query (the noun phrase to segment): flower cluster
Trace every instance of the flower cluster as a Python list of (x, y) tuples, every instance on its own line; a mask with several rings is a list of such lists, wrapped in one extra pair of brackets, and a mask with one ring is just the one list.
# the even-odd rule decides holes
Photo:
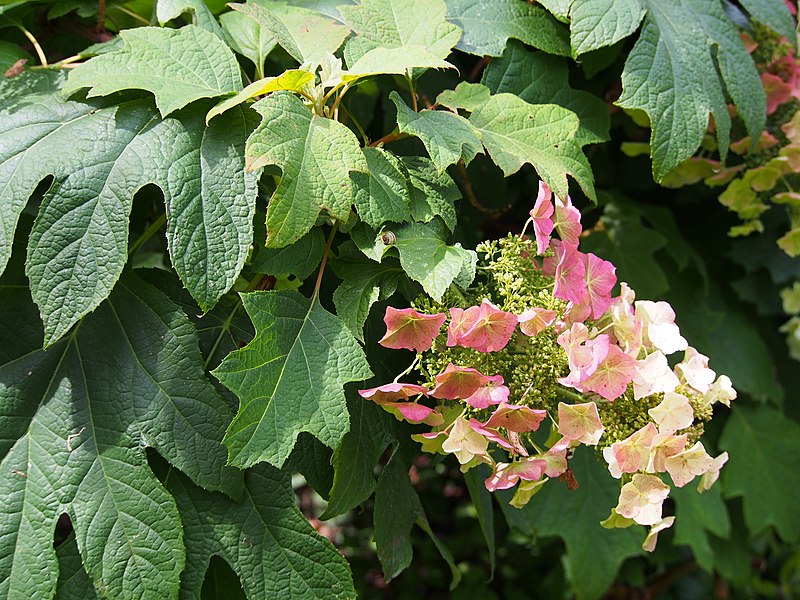
[[(483, 280), (465, 294), (456, 291), (442, 305), (423, 298), (407, 309), (388, 308), (384, 319), (387, 330), (380, 343), (388, 348), (412, 350), (418, 354), (413, 364), (392, 383), (359, 392), (363, 398), (375, 402), (402, 420), (432, 428), (413, 436), (429, 452), (454, 455), (464, 471), (483, 463), (492, 469), (484, 484), (489, 491), (517, 488), (511, 504), (521, 508), (550, 478), (561, 478), (569, 485), (576, 485), (568, 463), (573, 450), (581, 444), (598, 448), (613, 477), (623, 480), (619, 502), (603, 525), (622, 528), (636, 523), (652, 527), (643, 547), (653, 550), (658, 532), (672, 525), (674, 517), (662, 518), (662, 505), (671, 488), (662, 478), (667, 474), (678, 488), (701, 476), (699, 491), (708, 490), (728, 456), (710, 457), (698, 439), (715, 403), (728, 404), (736, 395), (729, 378), (710, 370), (707, 358), (688, 345), (675, 322), (675, 314), (667, 302), (636, 301), (634, 292), (623, 281), (618, 297), (611, 294), (617, 282), (614, 265), (591, 253), (580, 252), (581, 216), (568, 197), (562, 202), (542, 182), (526, 228), (532, 226), (534, 240), (523, 235), (481, 245)], [(416, 368), (424, 383), (403, 383), (398, 380)], [(682, 350), (682, 360), (671, 368), (667, 356)]]

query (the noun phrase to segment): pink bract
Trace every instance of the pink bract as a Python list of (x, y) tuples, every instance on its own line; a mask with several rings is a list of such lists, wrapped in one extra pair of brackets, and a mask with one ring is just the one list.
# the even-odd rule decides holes
[(481, 303), (477, 318), (469, 329), (457, 339), (457, 343), (462, 346), (472, 348), (482, 352), (493, 352), (503, 349), (508, 343), (517, 325), (517, 317), (512, 313), (503, 311), (485, 298)]
[(486, 489), (491, 492), (498, 490), (511, 488), (518, 483), (520, 479), (528, 481), (536, 481), (542, 478), (546, 463), (540, 459), (532, 457), (512, 463), (499, 463), (495, 465), (495, 469), (490, 477), (486, 479), (485, 484)]
[(483, 425), (490, 428), (503, 428), (520, 433), (530, 431), (536, 431), (541, 423), (546, 417), (548, 411), (542, 410), (535, 410), (525, 406), (517, 405), (512, 405), (504, 403), (499, 406), (488, 420)]
[(480, 314), (480, 307), (474, 306), (465, 310), (460, 308), (454, 307), (449, 309), (451, 319), (447, 331), (448, 335), (446, 344), (449, 348), (458, 345), (463, 335), (469, 331), (475, 324)]
[(599, 365), (592, 375), (581, 383), (585, 388), (598, 394), (608, 400), (614, 400), (623, 394), (636, 373), (636, 360), (623, 352), (616, 345), (610, 345), (606, 359)]
[(572, 205), (571, 199), (568, 195), (564, 201), (556, 197), (555, 208), (555, 217), (554, 225), (562, 241), (577, 246), (582, 229), (581, 224), (581, 214), (579, 210)]
[(380, 404), (381, 403), (407, 399), (420, 394), (424, 395), (428, 395), (428, 389), (424, 386), (406, 383), (390, 383), (374, 388), (363, 390), (359, 390), (359, 395), (364, 398)]
[(591, 253), (587, 254), (586, 281), (586, 288), (588, 296), (588, 302), (591, 308), (591, 315), (592, 319), (597, 319), (605, 313), (611, 303), (611, 292), (617, 280), (614, 265), (608, 261), (602, 259)]
[(496, 405), (508, 400), (510, 392), (508, 387), (504, 385), (504, 381), (502, 375), (488, 376), (489, 382), (481, 387), (474, 393), (470, 396), (464, 399), (466, 403), (474, 408), (481, 409), (487, 408), (491, 405)]
[(540, 181), (537, 199), (533, 209), (529, 213), (532, 219), (537, 246), (537, 253), (540, 255), (544, 253), (548, 246), (550, 241), (550, 236), (554, 228), (552, 217), (554, 213), (554, 207), (552, 201), (552, 193), (547, 185), (542, 181)]
[(538, 307), (534, 307), (525, 311), (517, 317), (521, 331), (526, 335), (532, 337), (536, 336), (554, 323), (556, 319), (557, 315), (556, 311)]
[(436, 376), (436, 385), (430, 394), (435, 398), (451, 400), (462, 399), (468, 398), (477, 392), (479, 388), (484, 386), (490, 382), (490, 378), (473, 368), (456, 366), (450, 362), (443, 373)]
[(440, 313), (432, 315), (422, 314), (411, 308), (403, 309), (398, 309), (388, 306), (384, 318), (387, 329), (386, 333), (379, 343), (385, 347), (395, 349), (406, 349), (421, 352), (429, 350), (433, 342), (446, 318), (446, 314)]

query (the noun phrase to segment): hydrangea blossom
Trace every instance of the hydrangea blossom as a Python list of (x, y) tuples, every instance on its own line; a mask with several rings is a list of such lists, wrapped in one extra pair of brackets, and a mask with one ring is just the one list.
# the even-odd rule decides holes
[[(643, 549), (653, 551), (659, 533), (673, 524), (674, 516), (662, 518), (662, 504), (670, 491), (666, 476), (679, 488), (699, 477), (698, 492), (710, 488), (728, 458), (726, 452), (712, 459), (698, 438), (717, 404), (727, 405), (737, 396), (730, 379), (709, 369), (708, 358), (690, 346), (680, 332), (672, 306), (663, 301), (637, 300), (634, 290), (621, 281), (618, 296), (611, 296), (617, 281), (614, 265), (593, 254), (580, 252), (580, 214), (569, 198), (559, 199), (542, 183), (528, 222), (533, 224), (535, 242), (522, 236), (486, 246), (486, 264), (481, 268), (488, 279), (473, 292), (456, 293), (443, 304), (425, 300), (407, 309), (387, 308), (383, 346), (416, 350), (420, 383), (392, 383), (359, 392), (361, 396), (423, 430), (413, 435), (424, 451), (454, 456), (463, 472), (483, 462), (493, 469), (484, 484), (489, 491), (516, 488), (511, 504), (521, 508), (549, 479), (559, 477), (578, 486), (568, 466), (572, 452), (579, 446), (595, 447), (606, 461), (610, 475), (622, 481), (619, 499), (604, 527), (649, 526)], [(550, 444), (541, 446), (534, 441), (533, 433), (546, 426)], [(667, 356), (682, 351), (683, 355), (672, 368)]]

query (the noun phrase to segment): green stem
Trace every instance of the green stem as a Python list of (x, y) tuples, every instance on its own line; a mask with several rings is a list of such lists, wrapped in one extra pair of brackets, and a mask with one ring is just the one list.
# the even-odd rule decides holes
[(114, 5), (108, 8), (117, 10), (138, 21), (142, 23), (147, 26), (150, 26), (150, 21), (134, 12), (120, 5)]
[(156, 233), (159, 231), (166, 221), (166, 214), (162, 213), (159, 218), (150, 225), (132, 245), (128, 252), (128, 256), (132, 256), (137, 249), (151, 238)]
[(365, 146), (369, 146), (369, 140), (363, 128), (356, 118), (352, 114), (343, 103), (342, 108), (344, 112), (354, 125), (357, 129), (360, 135)]
[(15, 26), (20, 30), (31, 43), (33, 46), (39, 59), (41, 66), (48, 66), (48, 62), (45, 54), (41, 46), (35, 36), (27, 29), (20, 23), (12, 21)]
[(411, 95), (412, 103), (412, 107), (415, 112), (418, 112), (418, 103), (414, 84), (412, 75), (407, 71), (406, 74), (406, 80), (408, 84)]
[(561, 386), (556, 386), (556, 394), (561, 397), (565, 399), (580, 403), (587, 401), (583, 396), (577, 393), (567, 389)]
[(240, 297), (237, 299), (233, 309), (229, 314), (221, 326), (221, 330), (208, 354), (204, 363), (204, 372), (209, 370), (210, 363), (213, 358), (220, 343), (224, 335), (229, 329), (233, 320), (238, 312), (242, 305)]
[(334, 238), (338, 229), (338, 221), (334, 221), (334, 223), (328, 238), (324, 251), (316, 280), (312, 298), (312, 305), (317, 299), (328, 257), (331, 249)]
[(398, 383), (400, 378), (408, 374), (418, 365), (422, 355), (418, 353), (415, 358), (409, 366), (403, 371), (394, 378), (393, 383)]

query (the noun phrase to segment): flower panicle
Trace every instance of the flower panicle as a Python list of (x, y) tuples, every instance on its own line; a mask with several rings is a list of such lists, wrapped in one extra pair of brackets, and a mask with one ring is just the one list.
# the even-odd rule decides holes
[[(484, 484), (489, 491), (517, 488), (511, 504), (521, 508), (549, 479), (559, 478), (576, 485), (568, 463), (576, 446), (592, 446), (602, 455), (612, 476), (622, 481), (618, 503), (604, 527), (648, 526), (651, 530), (642, 547), (652, 552), (659, 532), (671, 526), (675, 517), (662, 517), (662, 505), (671, 490), (664, 477), (680, 488), (699, 477), (698, 491), (709, 489), (728, 457), (726, 452), (713, 459), (697, 438), (717, 403), (728, 405), (737, 396), (730, 379), (709, 369), (708, 358), (689, 345), (675, 322), (676, 315), (668, 302), (640, 300), (624, 281), (617, 296), (611, 296), (617, 281), (614, 264), (578, 249), (582, 233), (579, 212), (568, 197), (562, 202), (542, 182), (527, 225), (533, 224), (535, 241), (522, 234), (479, 245), (486, 281), (458, 296), (472, 305), (436, 306), (426, 299), (407, 309), (386, 308), (386, 335), (378, 342), (388, 348), (417, 351), (416, 368), (426, 385), (396, 382), (359, 392), (363, 398), (380, 405), (400, 420), (429, 426), (431, 430), (411, 436), (428, 452), (455, 455), (463, 472), (484, 463), (493, 469)], [(671, 368), (667, 356), (683, 351), (683, 358)], [(535, 433), (546, 423), (549, 435)]]

